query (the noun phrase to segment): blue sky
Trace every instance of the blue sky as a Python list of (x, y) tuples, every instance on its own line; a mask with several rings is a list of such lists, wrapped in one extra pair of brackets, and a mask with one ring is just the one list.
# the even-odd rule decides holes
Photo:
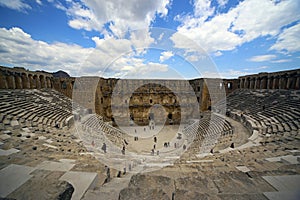
[(64, 70), (73, 76), (90, 75), (95, 76), (130, 78), (178, 78), (219, 77), (232, 78), (247, 74), (293, 69), (300, 68), (300, 1), (292, 0), (246, 0), (242, 1), (226, 0), (132, 0), (128, 1), (118, 0), (27, 0), (0, 0), (0, 64), (6, 66), (17, 66), (32, 70), (42, 70), (51, 71)]

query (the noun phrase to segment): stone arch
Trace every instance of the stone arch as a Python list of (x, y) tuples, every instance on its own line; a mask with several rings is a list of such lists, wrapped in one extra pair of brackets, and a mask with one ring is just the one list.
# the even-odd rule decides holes
[(31, 88), (33, 89), (37, 89), (37, 79), (38, 79), (37, 75), (33, 75), (32, 77)]
[(75, 81), (71, 81), (70, 85), (70, 89), (73, 90)]
[(61, 81), (61, 89), (67, 89), (67, 85), (66, 81)]
[(47, 88), (45, 79), (44, 75), (40, 75), (39, 77), (40, 83), (40, 87), (43, 88)]

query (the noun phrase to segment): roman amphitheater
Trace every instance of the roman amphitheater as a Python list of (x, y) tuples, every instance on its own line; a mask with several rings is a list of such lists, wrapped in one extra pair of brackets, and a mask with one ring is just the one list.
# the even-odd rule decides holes
[(300, 149), (300, 69), (270, 73), (262, 73), (243, 76), (235, 79), (212, 79), (202, 78), (190, 80), (138, 80), (91, 77), (69, 77), (65, 72), (50, 73), (42, 71), (30, 71), (23, 68), (0, 67), (0, 199), (7, 199), (120, 199), (147, 199), (152, 200), (173, 199), (300, 199)]

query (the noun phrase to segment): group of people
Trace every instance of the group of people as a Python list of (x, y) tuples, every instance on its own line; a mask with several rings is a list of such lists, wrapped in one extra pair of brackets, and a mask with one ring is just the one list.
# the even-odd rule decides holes
[[(151, 155), (154, 155), (155, 153), (156, 146), (157, 142), (157, 138), (155, 135), (153, 139), (154, 140), (154, 144), (152, 150), (151, 151)], [(157, 155), (159, 155), (159, 150), (157, 150)]]

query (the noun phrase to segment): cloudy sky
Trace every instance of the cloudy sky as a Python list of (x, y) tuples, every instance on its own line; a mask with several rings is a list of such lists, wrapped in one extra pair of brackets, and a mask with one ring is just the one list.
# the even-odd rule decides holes
[(99, 0), (0, 0), (0, 65), (12, 67), (17, 66), (32, 70), (41, 70), (52, 71), (63, 70), (74, 76), (89, 75), (111, 77), (146, 78), (187, 78), (219, 76), (229, 78), (251, 73), (268, 72), (300, 68), (300, 0), (246, 0), (242, 1), (228, 0)]

